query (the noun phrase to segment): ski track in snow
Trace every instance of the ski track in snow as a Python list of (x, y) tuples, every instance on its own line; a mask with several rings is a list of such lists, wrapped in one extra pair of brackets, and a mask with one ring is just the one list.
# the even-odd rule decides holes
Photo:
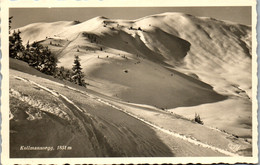
[[(124, 109), (120, 107), (116, 106), (112, 104), (108, 101), (104, 99), (97, 97), (99, 96), (94, 96), (87, 93), (79, 90), (72, 87), (70, 87), (60, 83), (54, 82), (56, 84), (60, 86), (62, 86), (72, 90), (75, 91), (79, 92), (87, 96), (113, 108), (125, 113), (134, 118), (160, 131), (172, 136), (183, 140), (198, 146), (202, 146), (201, 147), (210, 149), (226, 155), (229, 156), (236, 157), (240, 157), (240, 155), (227, 151), (223, 149), (218, 148), (208, 144), (201, 142), (197, 140), (193, 137), (187, 137), (184, 135), (179, 134), (175, 132), (162, 128), (146, 120), (128, 112)], [(16, 78), (26, 82), (30, 82), (30, 83), (35, 85), (52, 94), (57, 97), (59, 97), (59, 96), (63, 98), (70, 103), (76, 107), (79, 111), (83, 112), (83, 110), (76, 105), (75, 104), (74, 102), (70, 100), (65, 96), (55, 91), (41, 85), (33, 81), (29, 80), (23, 78), (18, 76), (13, 76)], [(49, 80), (52, 82), (54, 81)]]
[[(68, 43), (64, 45), (62, 49), (60, 50), (59, 51), (57, 54), (58, 57), (67, 47), (81, 35), (81, 33), (79, 33), (74, 39), (68, 42)], [(60, 39), (60, 38), (59, 37), (59, 39)]]

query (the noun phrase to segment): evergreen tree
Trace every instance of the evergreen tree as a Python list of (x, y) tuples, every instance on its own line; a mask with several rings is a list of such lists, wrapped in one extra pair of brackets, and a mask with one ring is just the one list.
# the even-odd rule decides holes
[(78, 85), (86, 87), (86, 84), (84, 80), (84, 76), (82, 71), (80, 70), (82, 70), (79, 57), (76, 55), (74, 60), (74, 64), (72, 68), (72, 77), (71, 77), (73, 82), (76, 84), (78, 84)]
[(44, 49), (43, 47), (41, 51), (40, 49), (40, 58), (41, 60), (39, 64), (40, 70), (42, 72), (49, 75), (54, 75), (57, 65), (57, 59), (51, 52), (48, 48), (49, 47), (44, 47)]
[(18, 33), (16, 35), (16, 48), (15, 46), (17, 53), (17, 59), (19, 59), (23, 60), (23, 55), (24, 47), (22, 43), (22, 40), (20, 36), (21, 33), (18, 28)]
[[(27, 44), (25, 49), (22, 43), (22, 39), (20, 35), (21, 33), (18, 28), (18, 32), (14, 31), (13, 32), (9, 37), (9, 57), (18, 59), (27, 62), (29, 65), (42, 72), (49, 75), (54, 75), (57, 65), (57, 59), (51, 52), (48, 48), (49, 47), (44, 47), (40, 44), (38, 42), (34, 42), (31, 47), (28, 40)], [(11, 24), (11, 19), (14, 17), (9, 17), (9, 32), (10, 34)]]
[(31, 59), (29, 61), (29, 65), (35, 68), (36, 69), (41, 71), (41, 66), (43, 62), (44, 59), (42, 57), (42, 52), (43, 46), (35, 42), (31, 45), (30, 51), (32, 55), (31, 54)]
[(14, 31), (12, 35), (9, 36), (9, 57), (15, 58), (17, 54), (17, 52), (15, 50), (15, 38), (16, 32)]
[(54, 76), (55, 78), (59, 78), (61, 80), (65, 80), (73, 82), (72, 78), (70, 77), (72, 77), (72, 73), (70, 69), (67, 69), (62, 66), (60, 68), (56, 68), (56, 70)]
[(9, 33), (10, 35), (11, 25), (13, 16), (9, 17)]
[(32, 54), (30, 50), (30, 45), (28, 40), (26, 47), (26, 49), (24, 51), (24, 56), (23, 54), (24, 58), (23, 60), (28, 63), (30, 63), (31, 57), (32, 59)]
[(34, 41), (32, 45), (31, 46), (35, 48), (39, 45), (38, 43)]
[(62, 65), (62, 67), (56, 69), (55, 75), (54, 76), (55, 78), (59, 78), (61, 80), (65, 79), (65, 69)]
[(36, 42), (34, 42), (29, 49), (29, 53), (28, 53), (30, 57), (28, 61), (29, 65), (46, 74), (50, 75), (54, 75), (57, 65), (57, 61), (58, 61), (56, 57), (52, 54), (48, 47), (44, 47), (40, 44)]
[(22, 44), (22, 40), (20, 36), (20, 32), (21, 33), (18, 29), (18, 32), (15, 32), (14, 30), (13, 34), (9, 36), (9, 56), (13, 58), (17, 58), (18, 59), (23, 60), (23, 56), (24, 46)]
[(71, 81), (72, 81), (72, 77), (71, 79), (72, 75), (71, 77), (72, 74), (70, 70), (67, 70), (65, 74), (65, 76), (66, 80)]
[(26, 50), (29, 50), (30, 48), (29, 39), (26, 46)]

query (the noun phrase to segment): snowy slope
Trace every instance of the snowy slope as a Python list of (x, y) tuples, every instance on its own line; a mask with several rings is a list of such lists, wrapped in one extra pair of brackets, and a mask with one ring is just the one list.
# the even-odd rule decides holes
[[(39, 23), (30, 25), (20, 28), (21, 34), (24, 44), (30, 39), (30, 42), (39, 41), (43, 44), (48, 46), (59, 58), (59, 66), (64, 66), (70, 69), (75, 55), (79, 55), (81, 59), (81, 63), (87, 78), (87, 82), (91, 83), (90, 89), (109, 96), (122, 99), (123, 101), (150, 105), (165, 109), (170, 109), (173, 113), (178, 106), (177, 112), (190, 118), (198, 108), (190, 106), (208, 105), (205, 111), (199, 113), (209, 117), (210, 112), (214, 112), (214, 117), (210, 116), (210, 124), (217, 122), (220, 116), (223, 116), (223, 112), (218, 112), (217, 108), (220, 102), (222, 110), (232, 114), (232, 105), (236, 103), (237, 112), (241, 113), (243, 118), (248, 122), (251, 118), (251, 90), (252, 86), (251, 81), (251, 60), (252, 56), (251, 47), (251, 27), (234, 23), (217, 20), (212, 18), (200, 17), (179, 13), (164, 13), (153, 15), (135, 20), (115, 20), (102, 17), (97, 17), (78, 24), (71, 22)], [(235, 117), (230, 120), (231, 126), (238, 122), (240, 114), (235, 114)], [(223, 128), (226, 126), (220, 124), (219, 127)]]
[[(98, 51), (102, 47), (115, 49), (108, 52), (113, 55), (119, 54), (119, 50), (123, 53), (130, 53), (134, 55), (139, 55), (159, 63), (168, 63), (172, 67), (178, 68), (183, 72), (198, 76), (201, 80), (214, 86), (214, 89), (225, 94), (234, 94), (237, 90), (242, 89), (251, 98), (251, 28), (247, 26), (217, 20), (210, 18), (197, 17), (180, 13), (164, 13), (156, 15), (149, 16), (136, 20), (111, 20), (104, 17), (97, 17), (82, 23), (75, 25), (71, 22), (40, 23), (29, 25), (20, 29), (24, 42), (45, 39), (46, 36), (51, 37), (59, 37), (60, 40), (73, 41), (68, 45), (64, 44), (65, 48), (63, 55), (69, 54), (72, 59), (71, 51), (80, 48), (83, 52), (78, 54), (89, 54), (93, 55), (91, 51), (87, 51), (93, 49)], [(66, 59), (59, 59), (62, 61), (71, 61)], [(144, 31), (138, 30), (139, 27)], [(89, 41), (94, 39), (95, 41)]]

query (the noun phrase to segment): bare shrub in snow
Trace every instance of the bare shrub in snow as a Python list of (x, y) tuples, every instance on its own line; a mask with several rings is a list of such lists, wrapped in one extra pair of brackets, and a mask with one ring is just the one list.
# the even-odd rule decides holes
[(201, 119), (199, 114), (195, 113), (195, 117), (194, 120), (195, 122), (203, 125), (204, 124), (202, 120)]

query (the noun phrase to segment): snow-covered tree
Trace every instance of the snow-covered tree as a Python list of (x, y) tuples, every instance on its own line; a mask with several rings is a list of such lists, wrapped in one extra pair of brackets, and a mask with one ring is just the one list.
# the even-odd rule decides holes
[(54, 75), (57, 65), (57, 59), (51, 52), (47, 46), (45, 47), (38, 43), (34, 42), (31, 46), (28, 51), (24, 51), (29, 55), (29, 57), (28, 61), (29, 65), (42, 72), (49, 75)]
[(23, 52), (25, 48), (24, 47), (22, 44), (22, 40), (20, 36), (20, 32), (21, 33), (18, 29), (18, 32), (16, 32), (14, 31), (9, 37), (9, 55), (10, 57), (19, 59), (23, 60)]
[[(34, 42), (30, 47), (29, 40), (27, 43), (26, 48), (24, 47), (22, 43), (22, 39), (20, 35), (21, 33), (18, 28), (18, 31), (13, 31), (13, 33), (9, 35), (9, 57), (18, 59), (27, 62), (29, 65), (42, 72), (49, 75), (54, 75), (57, 64), (57, 59), (51, 52), (48, 48), (43, 46), (37, 42)], [(11, 27), (11, 21), (12, 17), (10, 17), (9, 20), (9, 30)]]
[(57, 67), (57, 61), (58, 61), (57, 59), (51, 52), (48, 48), (49, 47), (44, 47), (42, 50), (41, 56), (41, 60), (42, 58), (43, 60), (40, 67), (41, 67), (41, 71), (46, 74), (50, 75), (54, 75), (56, 67)]
[(79, 85), (82, 86), (86, 87), (86, 84), (84, 80), (84, 76), (82, 70), (79, 57), (76, 55), (74, 60), (74, 64), (72, 68), (72, 76), (71, 78), (74, 83)]

